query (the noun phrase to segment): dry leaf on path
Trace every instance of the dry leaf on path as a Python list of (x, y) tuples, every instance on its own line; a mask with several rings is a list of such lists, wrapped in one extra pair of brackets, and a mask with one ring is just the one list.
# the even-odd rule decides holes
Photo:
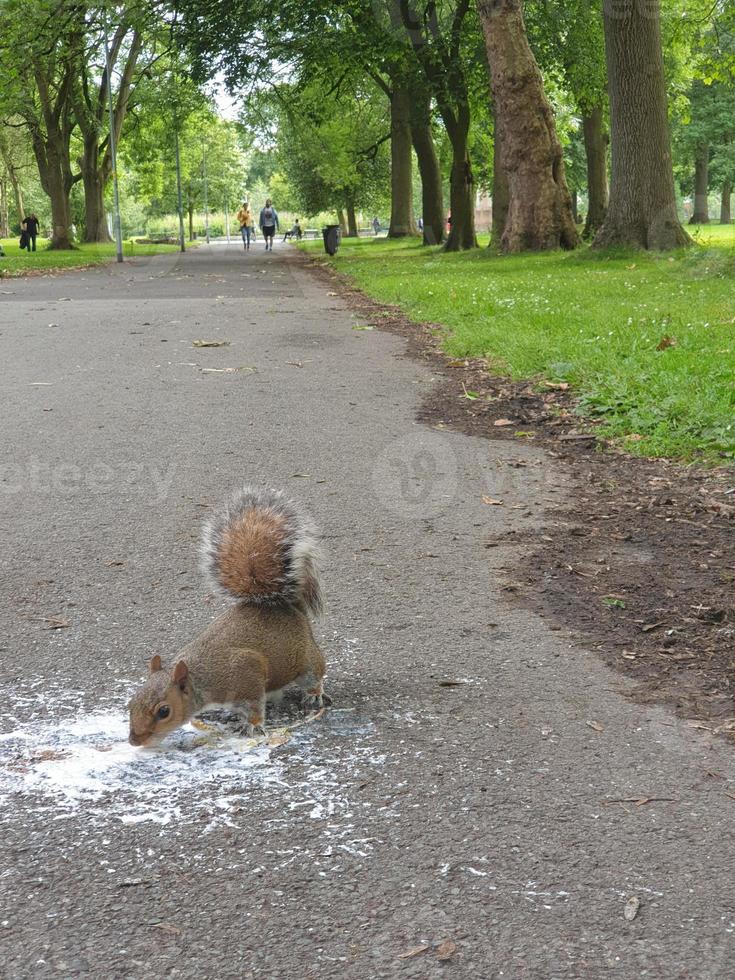
[(437, 955), (439, 960), (446, 961), (450, 959), (457, 950), (457, 945), (452, 940), (448, 939), (440, 944), (437, 949)]
[(512, 425), (515, 425), (516, 423), (509, 419), (502, 418), (494, 421), (493, 424), (496, 427), (500, 427)]
[(398, 955), (398, 959), (408, 959), (419, 955), (429, 950), (431, 947), (427, 945), (419, 947), (415, 947), (405, 952)]
[(490, 497), (486, 495), (482, 497), (482, 501), (484, 504), (497, 506), (501, 506), (504, 504), (501, 500)]
[(603, 732), (605, 727), (598, 722), (594, 721), (586, 721), (585, 724), (590, 728), (597, 732)]
[(558, 382), (544, 381), (542, 385), (546, 388), (554, 390), (568, 390), (570, 386), (568, 382)]
[(230, 342), (226, 340), (215, 340), (195, 339), (192, 343), (193, 346), (198, 348), (213, 347), (218, 347), (229, 346)]

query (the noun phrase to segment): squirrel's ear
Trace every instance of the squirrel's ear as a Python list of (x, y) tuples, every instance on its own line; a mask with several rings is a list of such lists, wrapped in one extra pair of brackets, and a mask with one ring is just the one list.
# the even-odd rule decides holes
[(150, 673), (152, 674), (161, 671), (162, 667), (162, 663), (160, 655), (155, 655), (150, 662)]
[(189, 675), (188, 667), (185, 661), (181, 660), (175, 665), (173, 676), (174, 682), (183, 687)]

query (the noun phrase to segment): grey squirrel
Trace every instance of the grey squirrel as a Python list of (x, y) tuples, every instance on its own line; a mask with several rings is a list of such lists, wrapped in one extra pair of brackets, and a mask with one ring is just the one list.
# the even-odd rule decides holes
[(266, 697), (294, 683), (319, 707), (327, 699), (322, 687), (326, 664), (313, 636), (308, 614), (320, 612), (322, 604), (318, 575), (319, 554), (315, 529), (309, 519), (279, 491), (260, 491), (247, 487), (235, 494), (222, 511), (205, 525), (202, 546), (203, 569), (215, 589), (235, 602), (199, 636), (177, 653), (170, 667), (164, 668), (160, 655), (152, 656), (148, 680), (134, 693), (129, 705), (130, 723), (129, 742), (134, 746), (153, 745), (208, 707), (228, 706), (241, 715), (246, 732), (263, 731)]

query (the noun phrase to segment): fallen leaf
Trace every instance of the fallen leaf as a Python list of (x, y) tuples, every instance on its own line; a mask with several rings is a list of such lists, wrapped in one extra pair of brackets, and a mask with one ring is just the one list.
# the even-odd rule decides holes
[(122, 566), (126, 563), (122, 560), (112, 560), (105, 563), (106, 567), (111, 567)]
[(656, 346), (656, 350), (662, 351), (668, 348), (673, 347), (677, 345), (677, 340), (673, 337), (668, 335), (664, 335)]
[(489, 505), (500, 506), (504, 504), (501, 500), (493, 498), (489, 496), (483, 496), (481, 501), (485, 504)]
[(351, 328), (356, 331), (372, 331), (373, 327), (370, 325), (355, 325)]
[(568, 382), (558, 382), (544, 381), (543, 383), (544, 387), (554, 390), (568, 390), (570, 386)]
[(198, 348), (230, 346), (230, 342), (226, 340), (215, 340), (195, 339), (192, 343), (193, 346)]
[(517, 424), (509, 419), (502, 418), (494, 421), (493, 424), (496, 427), (500, 427)]
[(461, 686), (467, 682), (460, 680), (443, 680), (438, 682), (439, 686), (446, 687), (452, 687)]
[(598, 722), (594, 721), (588, 721), (584, 722), (587, 726), (597, 732), (603, 732), (605, 727)]
[(659, 622), (653, 623), (642, 626), (642, 632), (646, 633), (651, 631), (661, 626), (665, 625), (664, 620)]
[(440, 944), (437, 949), (437, 955), (439, 960), (444, 961), (451, 959), (451, 958), (457, 950), (457, 945), (452, 940), (448, 939)]
[(398, 959), (408, 959), (419, 955), (429, 950), (431, 947), (427, 945), (423, 946), (415, 947), (405, 952), (398, 955)]
[(453, 368), (462, 368), (468, 366), (468, 361), (461, 359), (457, 359), (455, 360), (451, 360), (447, 362), (447, 366)]
[(635, 919), (639, 911), (641, 903), (639, 898), (632, 896), (627, 901), (624, 908), (624, 912), (623, 912), (625, 920), (630, 922)]

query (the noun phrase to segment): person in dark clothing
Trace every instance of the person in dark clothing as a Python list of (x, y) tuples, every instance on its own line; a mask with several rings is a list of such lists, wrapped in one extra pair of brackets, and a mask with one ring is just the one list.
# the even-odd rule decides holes
[(33, 211), (24, 220), (21, 227), (26, 231), (28, 242), (26, 246), (29, 252), (32, 250), (33, 252), (37, 251), (36, 242), (39, 226), (39, 220)]

